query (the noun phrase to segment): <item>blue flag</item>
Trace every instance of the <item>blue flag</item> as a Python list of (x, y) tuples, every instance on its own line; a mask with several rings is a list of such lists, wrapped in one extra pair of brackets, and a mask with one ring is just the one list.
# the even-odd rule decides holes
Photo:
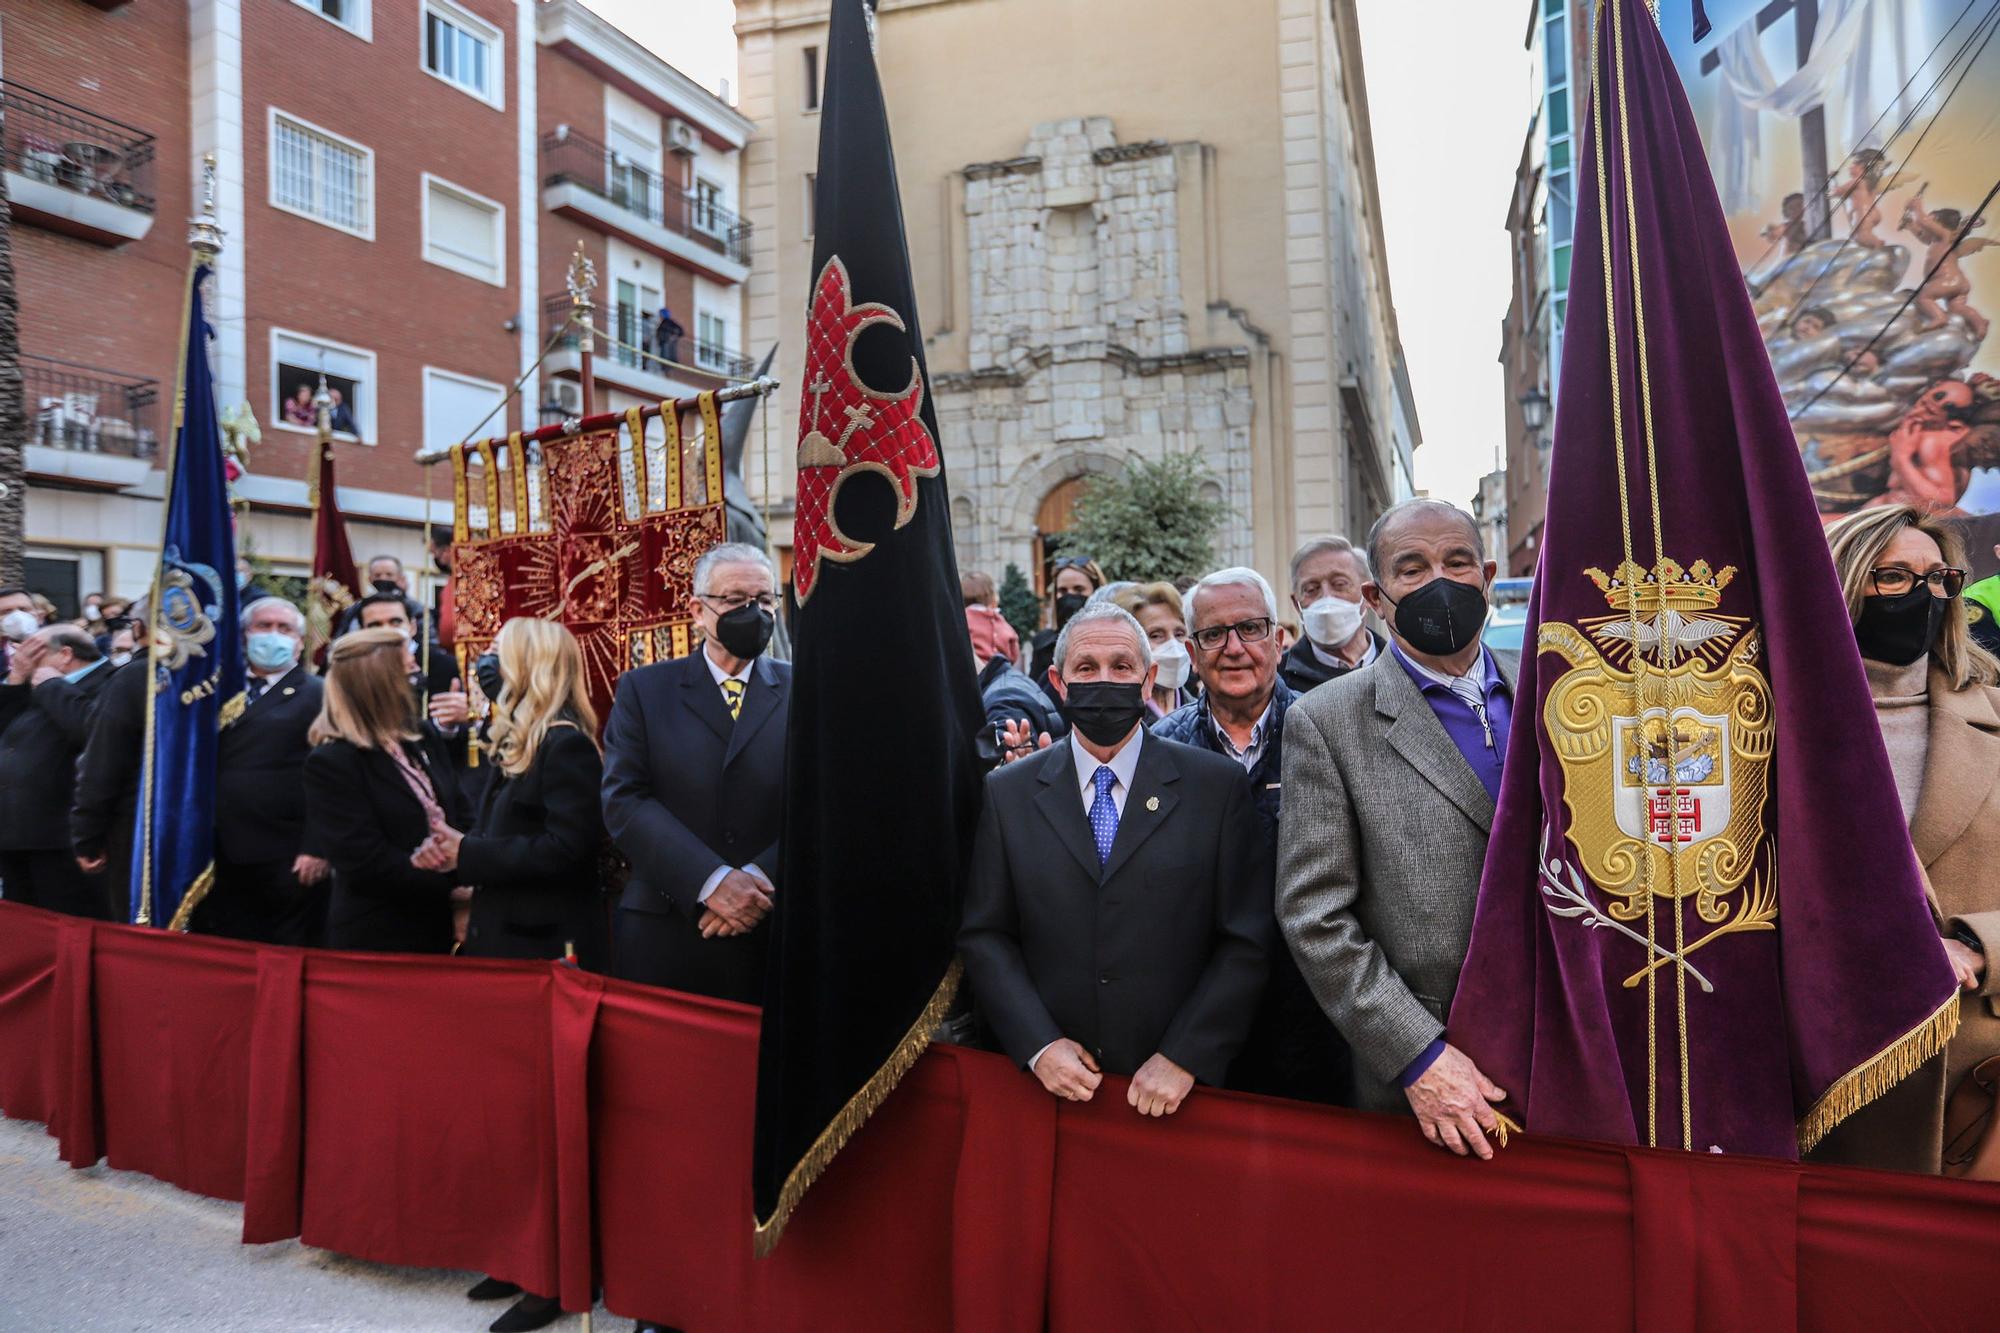
[(215, 777), (219, 733), (244, 707), (245, 669), (235, 577), (236, 554), (201, 292), (209, 267), (199, 263), (194, 270), (176, 427), (166, 468), (165, 523), (150, 603), (151, 683), (132, 870), (131, 910), (134, 923), (186, 928), (186, 913), (205, 894), (213, 876)]

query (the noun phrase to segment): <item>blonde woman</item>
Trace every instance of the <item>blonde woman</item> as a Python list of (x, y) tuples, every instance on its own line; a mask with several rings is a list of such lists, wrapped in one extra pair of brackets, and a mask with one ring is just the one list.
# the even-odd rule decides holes
[(1859, 1164), (1939, 1171), (1943, 1104), (1972, 1066), (2000, 1052), (2000, 1018), (1993, 1007), (2000, 983), (1991, 959), (2000, 949), (2000, 687), (2000, 663), (1971, 641), (1963, 593), (1965, 550), (1956, 530), (1908, 505), (1863, 510), (1830, 526), (1828, 535), (1914, 847), (1927, 878), (1943, 946), (1961, 982), (1961, 1027), (1946, 1052), (1941, 1081), (1914, 1077), (1842, 1127), (1818, 1155)]
[(505, 623), (494, 645), (501, 685), (493, 706), (487, 744), (494, 771), (471, 829), (438, 828), (411, 859), (417, 869), (449, 874), (462, 886), (473, 886), (463, 952), (473, 956), (520, 959), (561, 959), (572, 945), (583, 966), (600, 970), (603, 934), (598, 857), (605, 838), (600, 801), (602, 761), (578, 643), (566, 627), (538, 618), (516, 618)]
[(452, 949), (451, 875), (413, 865), (411, 858), (435, 830), (463, 817), (452, 767), (435, 734), (418, 722), (408, 641), (395, 629), (357, 629), (335, 641), (330, 650), (321, 711), (307, 734), (313, 747), (305, 762), (307, 841), (333, 868), (326, 932), (328, 948), (442, 954)]
[(1151, 720), (1165, 716), (1193, 698), (1186, 688), (1193, 669), (1187, 642), (1188, 635), (1182, 597), (1171, 582), (1129, 585), (1107, 596), (1117, 605), (1133, 614), (1145, 631), (1157, 670), (1155, 688), (1147, 702)]

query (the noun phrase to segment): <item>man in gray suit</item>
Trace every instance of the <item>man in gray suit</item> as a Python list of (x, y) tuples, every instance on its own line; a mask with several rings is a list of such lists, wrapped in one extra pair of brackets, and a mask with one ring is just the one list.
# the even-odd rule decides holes
[(1486, 1135), (1497, 1127), (1491, 1104), (1505, 1096), (1466, 1055), (1443, 1040), (1444, 1024), (1467, 948), (1511, 716), (1515, 660), (1489, 653), (1480, 641), (1495, 564), (1487, 559), (1473, 519), (1442, 501), (1412, 500), (1385, 511), (1367, 537), (1373, 577), (1362, 594), (1391, 630), (1392, 650), (1300, 698), (1286, 716), (1283, 750), (1284, 811), (1279, 840), (1278, 917), (1286, 940), (1319, 1003), (1355, 1051), (1355, 1103), (1364, 1110), (1414, 1110), (1429, 1141), (1459, 1153), (1491, 1157)]

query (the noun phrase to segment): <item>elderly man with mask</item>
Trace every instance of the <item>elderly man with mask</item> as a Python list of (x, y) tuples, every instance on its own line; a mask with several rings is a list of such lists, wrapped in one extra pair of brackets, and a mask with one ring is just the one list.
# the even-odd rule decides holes
[(1491, 1104), (1505, 1097), (1467, 1055), (1443, 1041), (1444, 1024), (1467, 948), (1511, 719), (1514, 663), (1486, 650), (1480, 642), (1494, 570), (1472, 517), (1440, 501), (1412, 499), (1385, 511), (1368, 534), (1368, 558), (1375, 574), (1362, 593), (1391, 628), (1392, 646), (1372, 663), (1304, 696), (1287, 714), (1284, 731), (1285, 816), (1279, 836), (1278, 918), (1291, 950), (1320, 1004), (1356, 1053), (1355, 1104), (1365, 1110), (1413, 1110), (1427, 1139), (1454, 1152), (1492, 1156), (1486, 1136), (1497, 1124)]
[(1054, 644), (1052, 669), (1073, 728), (1070, 738), (990, 774), (958, 939), (977, 1010), (1007, 1051), (1054, 1096), (1089, 1101), (1107, 1073), (1132, 1077), (1125, 1100), (1142, 1115), (1173, 1114), (1199, 1081), (1220, 1086), (1249, 1029), (1265, 981), (1274, 934), (1269, 908), (1267, 855), (1242, 768), (1218, 755), (1148, 735), (1141, 724), (1155, 674), (1146, 634), (1128, 611), (1100, 602), (1070, 617)]
[(1279, 673), (1294, 691), (1301, 693), (1372, 662), (1385, 646), (1382, 639), (1363, 625), (1366, 609), (1361, 593), (1370, 576), (1365, 558), (1345, 537), (1329, 536), (1308, 540), (1294, 554), (1290, 563), (1291, 602), (1302, 618), (1303, 636), (1284, 657)]
[[(1191, 631), (1186, 642), (1204, 693), (1155, 724), (1153, 737), (1195, 746), (1230, 759), (1247, 773), (1265, 850), (1274, 867), (1280, 823), (1282, 748), (1285, 715), (1299, 697), (1279, 676), (1276, 598), (1268, 582), (1254, 569), (1234, 566), (1208, 574), (1189, 590), (1186, 599)], [(1345, 1044), (1319, 1008), (1287, 950), (1278, 950), (1248, 1040), (1228, 1075), (1230, 1088), (1325, 1103), (1346, 1099), (1350, 1058)], [(1261, 885), (1266, 902), (1274, 902), (1274, 884)]]

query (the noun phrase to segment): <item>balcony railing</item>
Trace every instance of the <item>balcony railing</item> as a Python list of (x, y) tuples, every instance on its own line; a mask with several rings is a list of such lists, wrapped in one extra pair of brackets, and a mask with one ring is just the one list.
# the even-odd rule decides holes
[(661, 176), (627, 160), (603, 144), (564, 126), (543, 136), (541, 146), (544, 186), (575, 184), (640, 219), (690, 239), (740, 264), (750, 263), (751, 224), (694, 191), (684, 191)]
[(39, 181), (151, 215), (157, 209), (152, 183), (155, 137), (119, 121), (97, 114), (9, 80), (0, 80), (0, 103), (4, 103), (4, 132), (0, 132), (0, 165)]
[(147, 459), (157, 452), (159, 382), (22, 352), (21, 357), (26, 399), (31, 415), (30, 443), (50, 448)]
[[(754, 370), (755, 361), (716, 344), (700, 341), (683, 333), (662, 349), (651, 313), (639, 311), (630, 306), (616, 304), (593, 311), (595, 324), (625, 346), (603, 346), (599, 354), (619, 364), (671, 376), (676, 370), (663, 362), (670, 360), (726, 377), (748, 378)], [(543, 326), (553, 332), (568, 320), (573, 306), (567, 293), (546, 296), (543, 308)], [(566, 326), (557, 347), (574, 350), (579, 342), (575, 328)]]

